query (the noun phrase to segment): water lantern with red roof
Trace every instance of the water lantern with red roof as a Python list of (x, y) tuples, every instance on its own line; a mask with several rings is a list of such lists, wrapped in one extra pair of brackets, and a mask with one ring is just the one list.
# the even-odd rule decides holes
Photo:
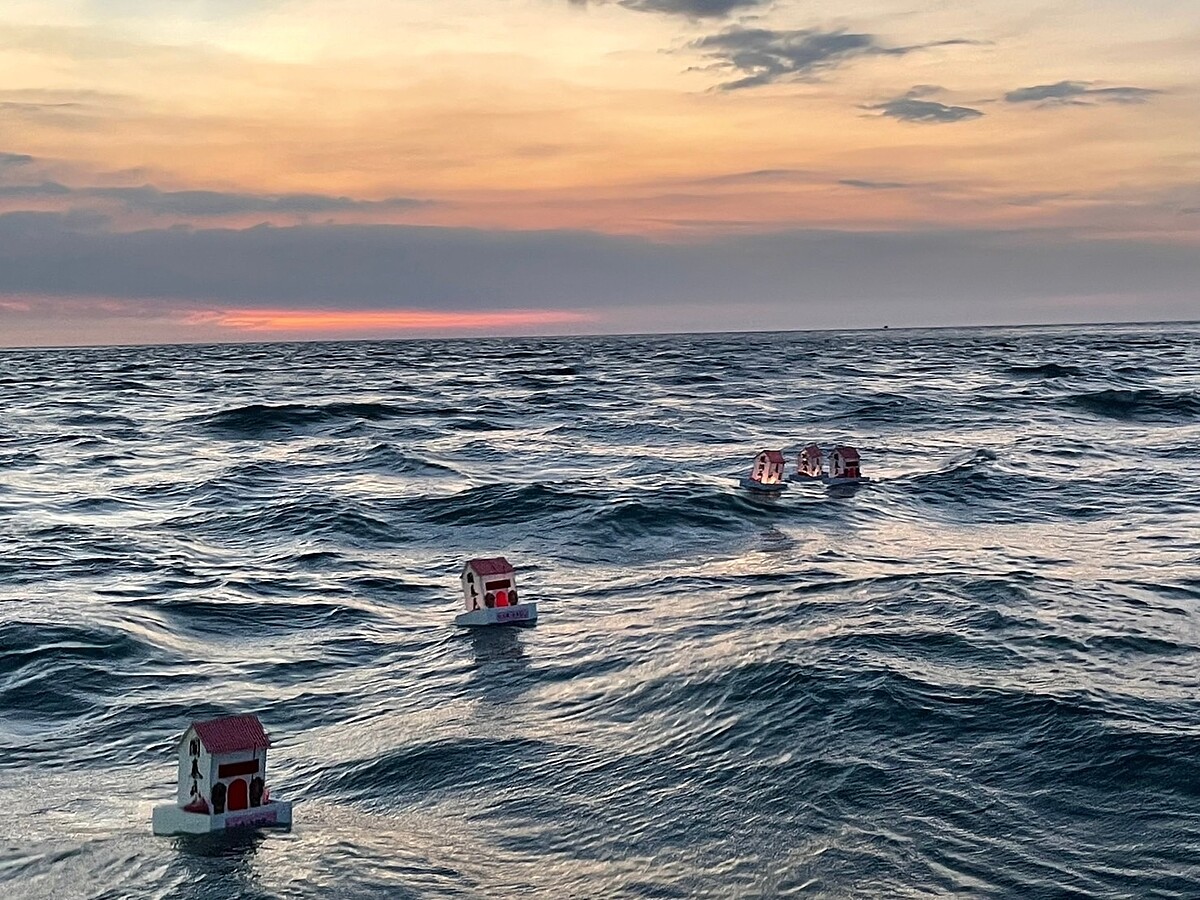
[(797, 462), (797, 472), (792, 476), (792, 481), (800, 481), (821, 480), (825, 477), (823, 453), (818, 444), (810, 443), (800, 452)]
[(750, 475), (742, 478), (740, 483), (743, 487), (756, 491), (770, 493), (777, 493), (785, 490), (787, 486), (784, 480), (784, 471), (786, 463), (782, 450), (764, 450), (756, 456)]
[(827, 484), (846, 484), (863, 483), (870, 480), (861, 475), (860, 460), (859, 452), (855, 448), (843, 445), (839, 445), (832, 450), (830, 456), (830, 468), (829, 473), (825, 480)]
[(526, 625), (535, 624), (537, 617), (536, 603), (519, 602), (513, 566), (503, 557), (471, 559), (464, 564), (461, 574), (465, 611), (456, 617), (456, 623), (465, 626), (499, 625), (503, 624)]
[(290, 828), (292, 802), (270, 799), (266, 783), (266, 753), (272, 742), (255, 715), (234, 715), (216, 719), (192, 722), (178, 743), (178, 786), (176, 803), (157, 806), (153, 809), (152, 824), (155, 835), (202, 834), (233, 828), (264, 827)]

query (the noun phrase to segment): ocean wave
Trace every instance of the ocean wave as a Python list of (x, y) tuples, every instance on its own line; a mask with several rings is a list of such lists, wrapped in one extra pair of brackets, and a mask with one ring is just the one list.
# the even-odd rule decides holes
[[(211, 431), (231, 436), (255, 438), (279, 432), (300, 431), (322, 425), (352, 421), (377, 422), (413, 413), (387, 403), (355, 402), (335, 402), (318, 405), (292, 403), (275, 405), (265, 404), (250, 404), (195, 418), (191, 421)], [(422, 410), (421, 415), (458, 415), (462, 410)]]
[(243, 502), (233, 503), (216, 498), (211, 512), (194, 513), (168, 519), (163, 526), (180, 533), (202, 533), (227, 536), (243, 546), (250, 541), (274, 536), (300, 538), (328, 537), (346, 539), (352, 546), (364, 543), (380, 546), (393, 544), (403, 539), (406, 532), (358, 504), (352, 504), (322, 493), (311, 493), (287, 500), (271, 500), (260, 505), (247, 505)]
[(26, 450), (16, 450), (0, 452), (0, 467), (9, 468), (14, 468), (38, 465), (42, 460), (41, 455), (34, 451)]
[(360, 760), (337, 771), (318, 773), (313, 788), (321, 795), (337, 795), (353, 799), (372, 799), (382, 792), (412, 794), (449, 790), (468, 791), (482, 782), (491, 781), (501, 774), (511, 784), (540, 778), (547, 759), (553, 754), (553, 747), (545, 741), (533, 739), (458, 738), (460, 739), (419, 743), (375, 757)]
[(5, 651), (0, 657), (0, 709), (6, 714), (46, 721), (75, 717), (94, 709), (103, 697), (121, 693), (129, 684), (128, 668), (155, 655), (153, 649), (124, 632), (109, 628), (51, 623), (19, 621), (0, 624), (0, 645)]
[(148, 655), (147, 648), (124, 632), (95, 626), (19, 620), (0, 624), (0, 646), (4, 646), (5, 652), (0, 658), (0, 675), (10, 675), (32, 663), (44, 663), (48, 666), (59, 665), (67, 666), (68, 661), (99, 660), (126, 661)]
[(527, 484), (508, 483), (473, 487), (447, 496), (435, 496), (403, 501), (395, 505), (396, 510), (425, 522), (443, 525), (494, 525), (527, 522), (565, 512), (587, 508), (593, 501), (591, 495), (581, 490), (574, 490), (567, 485)]
[(586, 515), (580, 518), (578, 526), (596, 533), (597, 539), (624, 541), (646, 536), (678, 533), (681, 537), (696, 529), (717, 533), (734, 533), (750, 529), (759, 530), (763, 522), (776, 520), (782, 515), (778, 506), (762, 503), (760, 498), (732, 491), (717, 491), (709, 487), (696, 485), (683, 487), (657, 487), (635, 496), (615, 496), (589, 507)]
[(102, 413), (80, 412), (59, 420), (64, 424), (74, 426), (82, 426), (93, 425), (102, 427), (115, 426), (128, 431), (136, 431), (139, 423), (128, 417), (111, 413)]
[(675, 375), (668, 375), (663, 378), (663, 383), (672, 385), (683, 386), (708, 385), (721, 385), (726, 380), (720, 376), (710, 373), (702, 372), (700, 373), (682, 373)]
[(1082, 369), (1076, 366), (1065, 364), (1051, 362), (1047, 363), (1012, 365), (1006, 370), (1011, 374), (1026, 378), (1040, 378), (1053, 379), (1078, 376), (1084, 374)]
[(536, 370), (518, 373), (523, 376), (536, 379), (541, 378), (553, 378), (571, 376), (576, 376), (580, 374), (579, 369), (573, 366), (548, 366), (548, 367)]
[(954, 416), (961, 415), (955, 404), (945, 397), (914, 396), (875, 392), (868, 400), (850, 395), (827, 398), (824, 403), (836, 419), (852, 421), (858, 427), (874, 423), (892, 426), (903, 423), (926, 423), (940, 420), (946, 415)]
[(1068, 398), (1069, 403), (1086, 411), (1105, 418), (1130, 421), (1160, 422), (1164, 421), (1189, 422), (1200, 418), (1200, 394), (1193, 392), (1166, 392), (1154, 389), (1125, 390), (1108, 389), (1099, 391), (1073, 395)]
[(985, 471), (998, 461), (1000, 457), (996, 451), (989, 448), (978, 448), (967, 454), (962, 454), (946, 463), (938, 470), (913, 476), (913, 481), (917, 482), (941, 480), (948, 477), (953, 478), (968, 476), (974, 473)]
[(202, 634), (216, 635), (237, 634), (241, 639), (260, 638), (273, 633), (290, 633), (299, 628), (338, 628), (355, 626), (374, 618), (370, 612), (362, 608), (328, 599), (312, 600), (313, 581), (297, 579), (290, 585), (276, 577), (269, 580), (236, 580), (223, 582), (210, 598), (198, 596), (165, 599), (149, 598), (138, 604), (167, 618), (182, 632), (193, 635)]
[(349, 458), (346, 463), (350, 468), (358, 468), (379, 473), (440, 476), (445, 475), (453, 476), (458, 474), (454, 467), (402, 449), (394, 445), (386, 443), (377, 443)]

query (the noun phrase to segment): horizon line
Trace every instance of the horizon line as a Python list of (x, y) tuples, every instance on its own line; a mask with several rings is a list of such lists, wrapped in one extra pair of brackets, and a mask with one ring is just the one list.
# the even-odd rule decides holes
[(593, 339), (643, 337), (679, 337), (702, 336), (847, 333), (1006, 329), (1040, 329), (1093, 327), (1102, 328), (1161, 325), (1200, 325), (1200, 318), (1193, 319), (1131, 320), (1104, 322), (1016, 323), (956, 324), (840, 327), (804, 328), (645, 332), (563, 333), (468, 335), (371, 337), (327, 338), (294, 338), (239, 340), (158, 341), (110, 344), (0, 345), (0, 352), (39, 350), (90, 350), (154, 348), (318, 344), (385, 343), (437, 341), (515, 340), (550, 339)]

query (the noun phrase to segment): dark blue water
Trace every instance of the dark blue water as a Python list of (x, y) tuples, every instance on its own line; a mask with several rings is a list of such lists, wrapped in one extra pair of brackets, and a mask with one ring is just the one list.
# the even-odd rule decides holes
[[(509, 897), (1200, 897), (1200, 325), (8, 351), (0, 354), (0, 876), (6, 898)], [(297, 800), (294, 832), (198, 842), (151, 837), (150, 808), (174, 796), (173, 744), (192, 717), (257, 711), (276, 738), (268, 773), (274, 795)], [(797, 485), (777, 501), (748, 496), (735, 486), (759, 448), (853, 442), (876, 483), (851, 492)], [(453, 628), (462, 560), (502, 552), (518, 565), (522, 596), (540, 602), (537, 628), (470, 633)]]

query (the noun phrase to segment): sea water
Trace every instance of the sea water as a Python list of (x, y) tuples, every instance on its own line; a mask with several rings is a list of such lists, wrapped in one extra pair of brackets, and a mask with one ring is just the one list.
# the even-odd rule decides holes
[[(0, 351), (0, 881), (6, 898), (535, 897), (1200, 897), (1200, 325), (1138, 326), (151, 347)], [(191, 719), (256, 712), (274, 737), (267, 773), (272, 796), (296, 801), (294, 830), (199, 841), (151, 837), (150, 808), (175, 796), (175, 743)], [(843, 490), (798, 483), (776, 499), (737, 488), (760, 449), (796, 451), (812, 442), (858, 446), (871, 485)], [(522, 598), (539, 603), (536, 629), (455, 629), (462, 561), (497, 554), (514, 562)]]

